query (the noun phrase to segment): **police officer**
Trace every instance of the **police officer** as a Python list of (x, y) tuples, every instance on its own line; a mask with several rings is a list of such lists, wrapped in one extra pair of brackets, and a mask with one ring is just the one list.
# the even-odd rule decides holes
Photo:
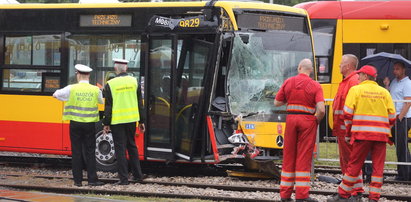
[(350, 197), (355, 187), (356, 178), (360, 173), (365, 160), (369, 152), (371, 152), (373, 167), (373, 171), (369, 188), (369, 201), (378, 201), (380, 197), (381, 189), (383, 181), (383, 171), (386, 152), (386, 144), (391, 136), (390, 127), (395, 123), (395, 111), (393, 102), (390, 93), (384, 88), (378, 85), (375, 81), (377, 75), (377, 71), (373, 66), (365, 65), (358, 71), (360, 84), (351, 88), (348, 93), (344, 107), (344, 120), (347, 131), (347, 140), (352, 146), (352, 150), (347, 168), (341, 183), (338, 188), (338, 195), (327, 199), (328, 202), (343, 201), (351, 201)]
[[(87, 167), (88, 186), (99, 186), (105, 184), (97, 180), (95, 152), (96, 147), (95, 136), (95, 123), (99, 121), (98, 103), (102, 104), (103, 103), (101, 90), (96, 86), (89, 84), (90, 73), (92, 69), (86, 65), (75, 64), (77, 84), (69, 85), (62, 89), (57, 90), (52, 96), (62, 101), (66, 101), (64, 107), (63, 120), (70, 120), (70, 136), (72, 152), (72, 171), (75, 186), (81, 187), (83, 177), (82, 173), (83, 167)], [(85, 159), (83, 159), (83, 154), (85, 154)], [(85, 161), (87, 165), (83, 165)]]
[(113, 137), (115, 148), (115, 152), (117, 160), (118, 173), (120, 181), (115, 184), (120, 185), (128, 185), (128, 163), (126, 157), (126, 149), (127, 149), (132, 172), (133, 176), (133, 180), (142, 180), (143, 176), (140, 165), (138, 151), (135, 142), (136, 126), (136, 122), (139, 122), (139, 130), (144, 133), (145, 129), (141, 111), (143, 110), (142, 106), (141, 91), (137, 79), (127, 74), (127, 67), (128, 61), (121, 59), (114, 59), (114, 68), (117, 76), (113, 79), (109, 80), (104, 90), (105, 100), (105, 116), (103, 120), (104, 128), (104, 132), (107, 133), (111, 130)]
[(287, 104), (287, 110), (286, 127), (283, 154), (283, 163), (281, 176), (280, 191), (281, 201), (292, 201), (291, 196), (294, 186), (296, 187), (296, 201), (314, 202), (318, 200), (309, 197), (310, 181), (310, 173), (313, 153), (316, 137), (317, 126), (325, 114), (325, 110), (323, 92), (320, 84), (309, 77), (313, 70), (311, 59), (303, 59), (298, 66), (298, 75), (290, 78), (284, 82), (275, 98), (274, 105), (279, 106)]

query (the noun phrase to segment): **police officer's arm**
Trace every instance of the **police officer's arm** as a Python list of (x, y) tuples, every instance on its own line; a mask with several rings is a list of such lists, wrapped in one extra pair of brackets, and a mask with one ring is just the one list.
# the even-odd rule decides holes
[(108, 84), (106, 84), (104, 89), (105, 105), (103, 122), (103, 125), (107, 126), (111, 125), (112, 111), (112, 104), (113, 102), (110, 88)]
[(68, 101), (68, 100), (70, 96), (70, 85), (67, 86), (62, 89), (57, 90), (53, 93), (53, 97), (61, 101)]
[(144, 108), (143, 99), (141, 91), (141, 89), (140, 85), (138, 85), (137, 94), (138, 102), (138, 106), (139, 110), (140, 120), (139, 122), (141, 123), (145, 123), (145, 117)]
[(98, 103), (101, 104), (103, 104), (103, 97), (102, 92), (99, 88), (98, 101)]

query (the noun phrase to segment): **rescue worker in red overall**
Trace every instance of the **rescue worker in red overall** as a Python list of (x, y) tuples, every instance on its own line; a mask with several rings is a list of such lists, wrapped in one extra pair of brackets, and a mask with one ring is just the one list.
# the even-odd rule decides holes
[(346, 140), (352, 145), (352, 150), (347, 168), (342, 181), (338, 189), (338, 194), (328, 199), (327, 202), (342, 201), (351, 201), (348, 199), (352, 194), (354, 185), (369, 152), (371, 151), (373, 170), (369, 187), (369, 201), (378, 201), (380, 197), (381, 189), (383, 181), (383, 175), (384, 163), (386, 155), (386, 143), (388, 143), (391, 135), (390, 128), (395, 122), (395, 108), (390, 93), (384, 88), (378, 85), (375, 81), (377, 74), (377, 70), (372, 66), (366, 65), (356, 72), (359, 74), (360, 84), (351, 88), (347, 96), (344, 108), (344, 119), (347, 130), (347, 136)]
[[(340, 163), (342, 174), (345, 174), (352, 148), (352, 147), (349, 143), (345, 141), (346, 131), (344, 120), (343, 109), (344, 105), (349, 89), (359, 83), (359, 77), (356, 71), (358, 64), (358, 58), (354, 55), (350, 54), (346, 54), (342, 56), (342, 60), (340, 64), (340, 72), (344, 77), (339, 85), (338, 90), (334, 99), (333, 106), (334, 113), (333, 116), (333, 135), (337, 137), (338, 147), (339, 147)], [(354, 186), (353, 197), (361, 197), (362, 193), (364, 192), (363, 187), (363, 183), (362, 176), (361, 174), (357, 177), (357, 181)]]
[(283, 152), (283, 163), (282, 168), (280, 189), (281, 201), (293, 201), (291, 198), (294, 186), (296, 187), (296, 201), (301, 201), (314, 202), (318, 200), (309, 197), (310, 181), (310, 173), (318, 123), (319, 123), (324, 116), (325, 112), (323, 92), (320, 84), (309, 77), (313, 70), (311, 59), (303, 59), (298, 66), (298, 75), (290, 78), (285, 81), (279, 91), (274, 101), (274, 106), (279, 106), (287, 104), (287, 113), (284, 145)]

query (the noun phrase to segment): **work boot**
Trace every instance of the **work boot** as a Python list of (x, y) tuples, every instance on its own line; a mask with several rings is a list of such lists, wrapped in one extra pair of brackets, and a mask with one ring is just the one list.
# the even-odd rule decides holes
[(328, 201), (326, 202), (349, 202), (350, 200), (346, 198), (341, 197), (339, 194), (335, 194), (337, 195), (334, 195), (326, 200)]
[(281, 198), (281, 202), (294, 202), (294, 200), (290, 198)]
[(355, 202), (362, 202), (362, 198), (363, 194), (361, 193), (357, 193), (357, 195), (354, 195), (350, 197), (350, 201)]
[(318, 200), (310, 197), (303, 199), (296, 199), (296, 202), (318, 202)]
[(369, 199), (369, 202), (377, 202), (377, 200), (371, 199)]

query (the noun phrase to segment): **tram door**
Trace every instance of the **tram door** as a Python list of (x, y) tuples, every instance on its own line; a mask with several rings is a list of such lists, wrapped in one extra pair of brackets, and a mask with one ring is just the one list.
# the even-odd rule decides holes
[(210, 55), (211, 43), (201, 40), (197, 40), (192, 36), (183, 36), (173, 35), (167, 38), (151, 36), (149, 38), (148, 65), (148, 75), (146, 83), (146, 89), (148, 105), (147, 106), (148, 111), (146, 137), (146, 155), (147, 159), (164, 159), (173, 161), (179, 159), (192, 160), (193, 152), (193, 144), (199, 131), (197, 130), (201, 119), (200, 109), (204, 94), (203, 92), (205, 75)]

